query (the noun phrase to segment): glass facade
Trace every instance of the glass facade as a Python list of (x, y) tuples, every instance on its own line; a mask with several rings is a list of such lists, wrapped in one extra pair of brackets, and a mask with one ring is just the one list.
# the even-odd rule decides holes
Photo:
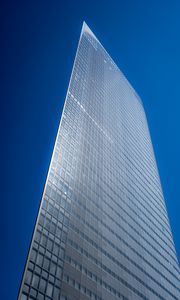
[(155, 159), (145, 114), (142, 103), (135, 91), (100, 43), (84, 22), (79, 42), (69, 86), (47, 178), (19, 294), (19, 300), (35, 299), (42, 300), (84, 300), (88, 299), (99, 300), (131, 300), (141, 299), (148, 300), (180, 300), (179, 278), (179, 268)]

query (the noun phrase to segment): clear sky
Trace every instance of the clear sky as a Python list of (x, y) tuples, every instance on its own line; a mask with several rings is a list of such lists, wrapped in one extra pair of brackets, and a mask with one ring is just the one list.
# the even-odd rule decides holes
[(2, 76), (0, 92), (1, 96), (1, 167), (1, 210), (0, 227), (2, 231), (1, 236), (1, 285), (0, 298), (8, 300), (16, 299), (28, 249), (52, 152), (64, 101), (83, 20), (84, 19), (128, 79), (142, 99), (148, 119), (152, 139), (173, 233), (178, 256), (180, 261), (180, 175), (180, 77), (180, 1), (155, 0), (147, 1), (130, 0), (104, 1), (98, 0), (84, 1), (53, 0), (10, 1), (6, 0), (1, 10), (1, 66)]

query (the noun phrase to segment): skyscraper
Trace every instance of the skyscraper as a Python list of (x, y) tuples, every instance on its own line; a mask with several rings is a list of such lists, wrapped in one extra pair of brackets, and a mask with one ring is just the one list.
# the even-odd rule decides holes
[(33, 299), (44, 300), (84, 300), (88, 299), (101, 300), (113, 300), (117, 299), (128, 300), (160, 300), (180, 300), (179, 278), (179, 268), (155, 159), (145, 114), (141, 100), (127, 80), (103, 47), (84, 22), (81, 34), (54, 149), (34, 232), (19, 294), (19, 300)]

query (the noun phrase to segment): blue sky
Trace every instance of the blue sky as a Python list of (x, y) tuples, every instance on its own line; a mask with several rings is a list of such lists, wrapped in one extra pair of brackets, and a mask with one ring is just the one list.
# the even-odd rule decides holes
[(135, 1), (131, 0), (121, 1), (77, 1), (40, 1), (10, 1), (6, 0), (1, 10), (1, 20), (2, 24), (1, 37), (1, 69), (2, 73), (1, 88), (1, 156), (2, 160), (1, 177), (1, 244), (1, 252), (2, 290), (0, 294), (2, 299), (11, 300), (16, 298), (32, 233), (49, 164), (70, 76), (75, 53), (83, 20), (85, 20), (89, 26), (134, 87), (142, 99), (148, 119), (151, 135), (167, 206), (169, 216), (178, 256), (180, 261), (180, 238), (179, 234), (180, 222), (179, 214), (180, 210), (180, 184), (179, 180), (180, 164), (180, 138), (179, 134), (180, 126), (180, 29), (180, 1)]

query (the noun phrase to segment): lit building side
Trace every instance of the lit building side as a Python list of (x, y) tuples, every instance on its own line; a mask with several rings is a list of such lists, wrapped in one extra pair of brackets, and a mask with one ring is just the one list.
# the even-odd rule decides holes
[(35, 299), (42, 300), (111, 300), (119, 299), (126, 300), (180, 300), (179, 278), (179, 268), (155, 159), (145, 113), (140, 98), (98, 40), (84, 22), (81, 34), (54, 149), (27, 261), (19, 293), (19, 300)]

